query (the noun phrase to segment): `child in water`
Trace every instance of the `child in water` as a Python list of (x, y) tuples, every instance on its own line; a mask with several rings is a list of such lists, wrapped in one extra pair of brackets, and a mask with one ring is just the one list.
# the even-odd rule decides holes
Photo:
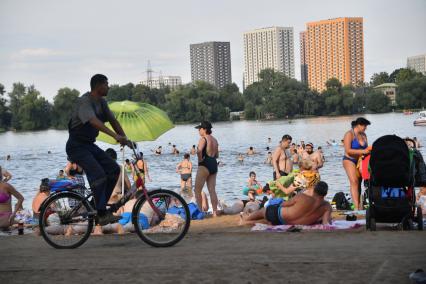
[(256, 173), (252, 171), (251, 171), (249, 175), (249, 179), (247, 181), (247, 186), (243, 189), (243, 193), (247, 195), (248, 195), (250, 201), (254, 201), (255, 199), (255, 195), (257, 195), (257, 191), (262, 189), (262, 187), (260, 183), (256, 180)]

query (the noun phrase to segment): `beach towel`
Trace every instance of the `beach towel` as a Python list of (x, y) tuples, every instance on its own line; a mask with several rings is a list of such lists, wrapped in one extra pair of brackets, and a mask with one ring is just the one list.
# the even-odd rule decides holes
[(285, 232), (289, 229), (294, 227), (301, 230), (314, 231), (329, 231), (349, 229), (353, 229), (358, 228), (365, 225), (365, 220), (359, 220), (354, 222), (352, 221), (340, 220), (336, 220), (330, 225), (324, 225), (320, 224), (312, 225), (278, 225), (276, 226), (258, 223), (255, 224), (251, 229), (251, 231), (279, 232)]
[[(192, 220), (201, 220), (205, 218), (204, 213), (200, 211), (195, 203), (192, 202), (188, 204), (189, 212), (190, 210), (190, 215)], [(167, 213), (172, 214), (179, 215), (181, 218), (186, 219), (185, 217), (186, 215), (184, 209), (181, 207), (173, 206), (168, 209)]]

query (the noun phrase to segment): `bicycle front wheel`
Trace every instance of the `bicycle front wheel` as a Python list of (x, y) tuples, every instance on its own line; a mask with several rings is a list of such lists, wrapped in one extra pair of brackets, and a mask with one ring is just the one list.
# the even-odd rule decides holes
[(79, 194), (71, 192), (63, 192), (49, 197), (43, 204), (40, 210), (39, 222), (40, 232), (42, 236), (48, 244), (57, 249), (69, 249), (76, 248), (83, 244), (89, 237), (92, 231), (94, 219), (92, 210), (88, 202)]
[(149, 197), (157, 209), (159, 213), (155, 212), (143, 194), (135, 204), (132, 214), (132, 219), (135, 230), (140, 238), (145, 242), (154, 247), (167, 247), (172, 246), (180, 241), (186, 234), (190, 225), (190, 212), (187, 204), (183, 198), (178, 194), (172, 191), (159, 189), (148, 193)]

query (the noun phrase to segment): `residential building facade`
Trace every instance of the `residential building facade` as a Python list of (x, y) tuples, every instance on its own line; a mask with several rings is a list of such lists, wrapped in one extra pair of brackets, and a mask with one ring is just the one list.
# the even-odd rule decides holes
[(392, 106), (395, 106), (396, 104), (396, 96), (397, 84), (393, 83), (385, 83), (374, 87), (374, 89), (379, 91), (380, 92), (381, 92), (389, 98)]
[(208, 82), (219, 88), (221, 88), (228, 84), (232, 84), (231, 63), (230, 42), (204, 42), (206, 43), (192, 44), (190, 46), (191, 70), (191, 80), (194, 82), (199, 80)]
[(245, 63), (244, 76), (244, 87), (246, 87), (253, 83), (258, 81), (258, 76), (259, 72), (265, 69), (270, 68), (283, 73), (289, 77), (294, 78), (295, 74), (294, 67), (294, 35), (292, 27), (271, 27), (267, 28), (263, 28), (250, 31), (244, 33), (244, 59)]
[(306, 31), (302, 31), (299, 35), (300, 45), (300, 52), (301, 80), (302, 83), (307, 83), (308, 74), (307, 67), (306, 40)]
[(424, 75), (426, 75), (426, 54), (424, 54), (422, 55), (408, 57), (407, 62), (407, 68), (409, 68), (421, 73)]
[(151, 78), (149, 81), (148, 79), (141, 82), (141, 84), (142, 84), (151, 88), (155, 88), (159, 89), (161, 88), (168, 87), (172, 89), (174, 89), (181, 85), (182, 85), (182, 80), (180, 76), (159, 76), (161, 77)]
[(355, 86), (364, 81), (364, 51), (363, 28), (363, 18), (359, 17), (350, 18), (349, 16), (343, 18), (339, 18), (307, 23), (307, 28), (305, 36), (305, 45), (307, 68), (307, 74), (308, 84), (311, 89), (322, 91), (325, 89), (325, 83), (331, 78), (337, 78), (344, 85), (351, 84)]

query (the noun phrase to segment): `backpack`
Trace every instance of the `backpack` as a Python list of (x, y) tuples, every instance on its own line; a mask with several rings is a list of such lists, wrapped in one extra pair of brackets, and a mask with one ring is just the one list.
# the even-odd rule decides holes
[(343, 192), (339, 192), (335, 194), (332, 200), (332, 202), (334, 202), (337, 210), (351, 210), (351, 205)]

